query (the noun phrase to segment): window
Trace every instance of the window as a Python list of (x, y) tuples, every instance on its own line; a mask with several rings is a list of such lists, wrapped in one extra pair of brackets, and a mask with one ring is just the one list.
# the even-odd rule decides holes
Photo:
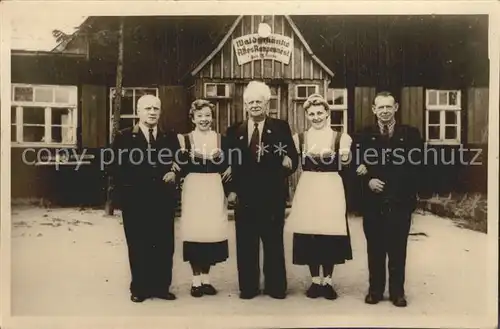
[(318, 93), (318, 86), (316, 85), (296, 85), (295, 90), (295, 99), (300, 100), (305, 100), (311, 95), (315, 93)]
[(347, 94), (347, 89), (342, 89), (328, 88), (327, 91), (327, 95), (326, 99), (330, 107), (331, 127), (335, 130), (343, 132), (347, 132), (347, 122), (348, 108), (347, 101), (348, 103)]
[(276, 86), (270, 86), (271, 92), (271, 96), (269, 106), (269, 116), (275, 118), (279, 118), (280, 116), (280, 100), (281, 88)]
[(426, 90), (426, 139), (429, 144), (460, 144), (461, 126), (461, 92), (458, 90)]
[[(147, 94), (150, 94), (158, 97), (158, 88), (146, 88), (138, 87), (136, 88), (122, 88), (122, 100), (120, 117), (120, 121), (119, 130), (134, 126), (138, 121), (138, 117), (136, 109), (137, 102), (140, 97)], [(114, 117), (113, 114), (113, 102), (116, 92), (116, 88), (110, 88), (110, 130), (109, 128), (110, 135), (109, 137), (111, 141), (113, 122)]]
[(204, 92), (205, 98), (226, 98), (230, 97), (229, 84), (221, 83), (205, 83), (204, 88)]
[(12, 84), (11, 122), (12, 128), (11, 140), (14, 146), (18, 145), (21, 146), (31, 145), (36, 146), (76, 146), (77, 110), (77, 98), (78, 90), (76, 86), (40, 85), (18, 84)]

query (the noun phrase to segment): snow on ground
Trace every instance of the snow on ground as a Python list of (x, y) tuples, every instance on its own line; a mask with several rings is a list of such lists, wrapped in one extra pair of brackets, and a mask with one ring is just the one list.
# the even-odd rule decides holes
[(172, 291), (178, 295), (177, 301), (149, 300), (141, 304), (130, 303), (128, 290), (129, 274), (126, 246), (119, 216), (105, 217), (101, 210), (54, 209), (28, 208), (13, 208), (12, 223), (12, 291), (11, 308), (13, 316), (108, 316), (231, 315), (278, 315), (293, 314), (297, 315), (348, 314), (354, 316), (379, 315), (428, 315), (485, 315), (487, 304), (486, 278), (487, 272), (487, 235), (456, 227), (452, 221), (429, 215), (415, 215), (409, 244), (406, 288), (409, 305), (406, 309), (396, 308), (388, 301), (375, 305), (365, 305), (364, 298), (367, 288), (367, 265), (366, 246), (360, 218), (349, 218), (354, 259), (334, 269), (334, 283), (340, 298), (334, 301), (307, 299), (303, 294), (309, 283), (307, 268), (291, 265), (291, 236), (286, 235), (285, 242), (289, 284), (289, 297), (284, 300), (274, 300), (266, 296), (246, 301), (238, 299), (234, 228), (230, 241), (230, 259), (212, 270), (212, 283), (220, 291), (218, 295), (195, 299), (189, 295), (191, 276), (189, 266), (182, 261), (182, 242), (177, 238)]

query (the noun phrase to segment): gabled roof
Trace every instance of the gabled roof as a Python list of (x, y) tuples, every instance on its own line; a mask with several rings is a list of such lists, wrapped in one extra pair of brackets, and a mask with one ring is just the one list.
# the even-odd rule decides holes
[[(245, 15), (240, 15), (242, 16), (238, 16), (226, 34), (222, 39), (214, 50), (198, 65), (191, 72), (191, 76), (194, 76), (200, 72), (217, 54), (224, 46), (228, 40), (234, 32), (236, 28), (241, 21)], [(289, 15), (283, 15), (295, 34), (298, 38), (307, 52), (318, 65), (333, 78), (334, 74), (314, 53), (295, 24)]]

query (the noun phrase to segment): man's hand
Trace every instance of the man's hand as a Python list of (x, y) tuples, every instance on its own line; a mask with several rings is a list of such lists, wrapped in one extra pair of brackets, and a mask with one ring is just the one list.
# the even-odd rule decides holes
[(228, 167), (224, 172), (222, 175), (222, 181), (223, 183), (231, 181), (232, 177), (232, 171), (231, 167)]
[(365, 165), (363, 164), (361, 164), (356, 170), (357, 175), (360, 176), (366, 175), (368, 172), (368, 171)]
[(235, 192), (230, 192), (227, 199), (228, 199), (228, 202), (232, 204), (236, 203), (237, 196)]
[(383, 191), (385, 183), (378, 179), (374, 178), (370, 180), (368, 184), (371, 190), (376, 193), (379, 193)]
[(285, 156), (282, 163), (283, 167), (287, 168), (288, 169), (292, 169), (292, 160), (287, 156)]
[(170, 183), (175, 181), (175, 176), (176, 176), (174, 172), (168, 172), (168, 173), (164, 175), (163, 180), (166, 183)]

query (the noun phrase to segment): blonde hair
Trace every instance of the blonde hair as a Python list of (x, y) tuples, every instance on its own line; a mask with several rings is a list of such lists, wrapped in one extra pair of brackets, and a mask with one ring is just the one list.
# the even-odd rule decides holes
[(325, 99), (319, 94), (311, 94), (304, 103), (303, 106), (304, 110), (307, 111), (311, 106), (316, 105), (322, 105), (327, 113), (329, 110), (329, 105)]
[(210, 101), (203, 99), (195, 99), (191, 104), (191, 106), (189, 111), (189, 115), (192, 119), (193, 117), (195, 112), (200, 110), (206, 107), (210, 108), (213, 117), (215, 114), (215, 105), (210, 102)]

